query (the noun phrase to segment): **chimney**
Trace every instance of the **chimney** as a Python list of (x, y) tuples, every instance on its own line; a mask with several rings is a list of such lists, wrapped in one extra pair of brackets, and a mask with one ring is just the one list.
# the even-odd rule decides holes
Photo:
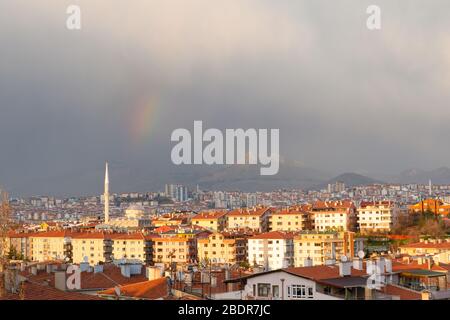
[(305, 259), (304, 262), (304, 267), (311, 267), (313, 266), (313, 262), (311, 258), (309, 257)]
[(334, 265), (336, 264), (336, 260), (334, 259), (326, 259), (325, 261), (325, 265), (330, 266), (330, 265)]
[(148, 266), (146, 269), (146, 276), (148, 280), (153, 280), (157, 279), (162, 278), (163, 274), (163, 272), (161, 268), (156, 266)]
[(211, 276), (211, 287), (214, 288), (217, 286), (217, 277), (215, 276)]
[(66, 273), (65, 271), (59, 271), (55, 272), (55, 288), (62, 291), (66, 291), (67, 290)]
[(430, 270), (431, 270), (432, 266), (432, 259), (431, 257), (427, 257), (426, 259), (427, 265), (427, 269)]
[(89, 270), (89, 263), (87, 262), (82, 262), (81, 264), (80, 262), (79, 268), (80, 266), (80, 271), (83, 272), (85, 272)]
[(392, 273), (392, 260), (390, 259), (385, 259), (385, 265), (386, 273)]
[(378, 257), (376, 261), (377, 274), (378, 273), (382, 274), (385, 273), (385, 262), (383, 257)]
[(353, 259), (353, 268), (357, 270), (363, 270), (363, 260), (361, 259)]
[(99, 265), (95, 265), (94, 268), (94, 273), (102, 273), (103, 271), (103, 265), (97, 264)]
[(225, 270), (225, 280), (229, 280), (231, 278), (230, 274), (230, 270), (228, 268), (226, 269)]
[(121, 268), (121, 272), (122, 276), (129, 278), (131, 277), (131, 270), (129, 265), (121, 265), (120, 268)]
[(366, 265), (366, 272), (369, 276), (370, 275), (374, 273), (374, 264), (372, 260), (367, 260)]
[(342, 262), (339, 262), (339, 274), (341, 277), (350, 276), (351, 274), (351, 270), (352, 264), (353, 263), (345, 261), (347, 262), (340, 261)]

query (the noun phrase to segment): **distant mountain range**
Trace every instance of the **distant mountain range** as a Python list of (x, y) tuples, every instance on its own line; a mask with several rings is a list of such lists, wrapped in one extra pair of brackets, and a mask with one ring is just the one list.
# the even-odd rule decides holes
[[(179, 183), (194, 187), (198, 185), (205, 190), (239, 190), (245, 192), (251, 192), (260, 191), (265, 192), (280, 189), (325, 189), (330, 182), (342, 181), (347, 186), (367, 185), (377, 183), (398, 183), (407, 184), (411, 183), (426, 184), (431, 179), (433, 184), (450, 184), (450, 168), (444, 167), (432, 170), (410, 169), (396, 175), (384, 176), (369, 176), (351, 172), (344, 173), (337, 176), (291, 161), (281, 161), (279, 174), (272, 176), (260, 176), (260, 165), (209, 166), (205, 165), (176, 166), (171, 165), (163, 169), (150, 166), (130, 168), (126, 165), (121, 163), (110, 163), (110, 187), (112, 192), (141, 192), (163, 190), (166, 183)], [(17, 181), (17, 185), (10, 185), (10, 191), (15, 195), (54, 195), (59, 197), (98, 194), (103, 193), (103, 181), (104, 167), (98, 167), (91, 170), (86, 170), (82, 172), (68, 172), (62, 175), (21, 182)]]
[(450, 184), (450, 168), (446, 167), (441, 167), (441, 168), (430, 170), (415, 169), (411, 169), (401, 172), (399, 175), (391, 177), (390, 182), (397, 183), (402, 183), (407, 184), (411, 183), (424, 184), (428, 184), (430, 178), (433, 184)]

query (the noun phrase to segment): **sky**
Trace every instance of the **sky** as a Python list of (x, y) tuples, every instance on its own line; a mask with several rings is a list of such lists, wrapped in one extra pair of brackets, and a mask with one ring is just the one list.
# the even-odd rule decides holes
[[(148, 175), (172, 172), (170, 132), (178, 128), (193, 129), (193, 120), (202, 120), (206, 128), (280, 128), (280, 155), (301, 165), (336, 174), (352, 171), (370, 175), (394, 173), (411, 168), (433, 168), (450, 165), (450, 151), (448, 147), (450, 109), (450, 2), (446, 0), (342, 0), (338, 1), (320, 0), (131, 0), (1, 0), (0, 5), (0, 184), (20, 195), (101, 192), (102, 172), (105, 160), (130, 181), (144, 170)], [(366, 28), (367, 8), (372, 3), (381, 7), (382, 30), (371, 31)], [(67, 7), (73, 4), (81, 7), (82, 30), (71, 31), (66, 28)]]

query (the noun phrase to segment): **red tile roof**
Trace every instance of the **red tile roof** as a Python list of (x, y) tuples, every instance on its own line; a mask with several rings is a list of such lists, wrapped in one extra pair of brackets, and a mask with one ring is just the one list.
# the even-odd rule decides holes
[(389, 285), (384, 286), (381, 291), (386, 294), (387, 294), (400, 297), (400, 300), (419, 300), (423, 299), (421, 293), (407, 288), (395, 285), (387, 284)]
[(231, 211), (226, 215), (229, 216), (261, 216), (271, 209), (268, 207), (258, 207), (260, 208), (242, 209), (236, 209)]
[(32, 237), (49, 237), (62, 238), (71, 236), (73, 233), (68, 230), (63, 230), (59, 231), (53, 231), (39, 232), (32, 235)]
[[(137, 299), (148, 299), (150, 300), (161, 299), (167, 296), (169, 292), (168, 289), (167, 279), (165, 278), (158, 279), (131, 284), (130, 285), (118, 286), (120, 290), (120, 297), (125, 297)], [(116, 291), (115, 287), (114, 287), (97, 293), (101, 296), (109, 296), (118, 297)]]
[(259, 234), (251, 237), (249, 239), (293, 239), (294, 235), (295, 234), (291, 232), (275, 231), (271, 231), (273, 232), (268, 232)]
[(144, 240), (145, 238), (143, 234), (141, 233), (133, 233), (129, 234), (121, 233), (111, 233), (113, 234), (109, 234), (108, 237), (113, 240)]
[(341, 201), (318, 201), (314, 202), (312, 206), (314, 210), (327, 209), (331, 209), (329, 208), (336, 209), (347, 209), (351, 208), (355, 206), (353, 202), (349, 200), (345, 200)]
[(0, 298), (0, 300), (104, 300), (101, 298), (96, 296), (78, 293), (76, 292), (65, 292), (54, 288), (49, 285), (26, 281), (23, 284), (23, 295), (19, 294), (15, 294), (9, 293), (5, 296)]
[(158, 233), (163, 233), (172, 231), (176, 230), (176, 228), (171, 226), (164, 225), (164, 226), (159, 227), (153, 230), (153, 232)]
[[(120, 268), (112, 264), (107, 264), (103, 266), (103, 272), (93, 273), (95, 272), (81, 272), (81, 290), (99, 290), (113, 287), (117, 285), (123, 285), (141, 282), (147, 280), (145, 273), (145, 268), (143, 267), (140, 275), (133, 275), (129, 278), (122, 275)], [(33, 282), (44, 284), (54, 287), (55, 283), (55, 277), (54, 273), (48, 273), (45, 271), (40, 271), (37, 275), (33, 275), (25, 271), (20, 274)]]
[(450, 250), (450, 242), (434, 243), (429, 243), (431, 242), (426, 243), (422, 242), (416, 242), (418, 243), (413, 243), (401, 246), (399, 247), (402, 248), (431, 248), (442, 249), (446, 249)]
[(207, 220), (216, 219), (224, 216), (228, 213), (225, 211), (211, 211), (213, 212), (207, 211), (209, 212), (203, 212), (199, 213), (192, 218), (192, 220)]
[[(313, 280), (317, 280), (332, 279), (340, 277), (339, 271), (339, 267), (334, 265), (330, 266), (320, 265), (322, 266), (302, 267), (294, 267), (281, 269), (289, 273), (296, 275)], [(364, 270), (358, 270), (351, 267), (351, 276), (362, 276), (367, 274)]]
[(105, 233), (101, 232), (87, 232), (83, 233), (73, 233), (71, 236), (71, 238), (76, 239), (104, 239), (108, 237), (109, 237), (109, 235), (105, 235)]

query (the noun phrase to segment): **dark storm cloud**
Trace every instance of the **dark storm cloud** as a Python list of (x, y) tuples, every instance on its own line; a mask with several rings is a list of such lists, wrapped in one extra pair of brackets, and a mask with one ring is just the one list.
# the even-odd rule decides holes
[[(109, 160), (130, 179), (139, 176), (136, 172), (146, 170), (152, 175), (170, 172), (170, 132), (179, 127), (191, 128), (194, 120), (203, 120), (208, 127), (225, 128), (281, 128), (281, 156), (337, 174), (345, 171), (394, 172), (411, 167), (428, 168), (450, 164), (450, 153), (445, 146), (449, 136), (450, 39), (448, 35), (450, 4), (446, 1), (338, 1), (211, 1), (207, 0), (109, 1), (4, 0), (0, 5), (0, 182), (19, 194), (45, 193), (74, 194), (100, 192), (103, 161)], [(157, 101), (150, 135), (135, 145), (130, 137), (139, 102), (152, 99)], [(66, 9), (69, 4), (80, 4), (82, 11), (82, 31), (72, 33), (65, 28)], [(365, 28), (368, 4), (378, 4), (382, 10), (382, 31), (371, 32)], [(155, 182), (150, 179), (129, 185), (145, 188)]]

